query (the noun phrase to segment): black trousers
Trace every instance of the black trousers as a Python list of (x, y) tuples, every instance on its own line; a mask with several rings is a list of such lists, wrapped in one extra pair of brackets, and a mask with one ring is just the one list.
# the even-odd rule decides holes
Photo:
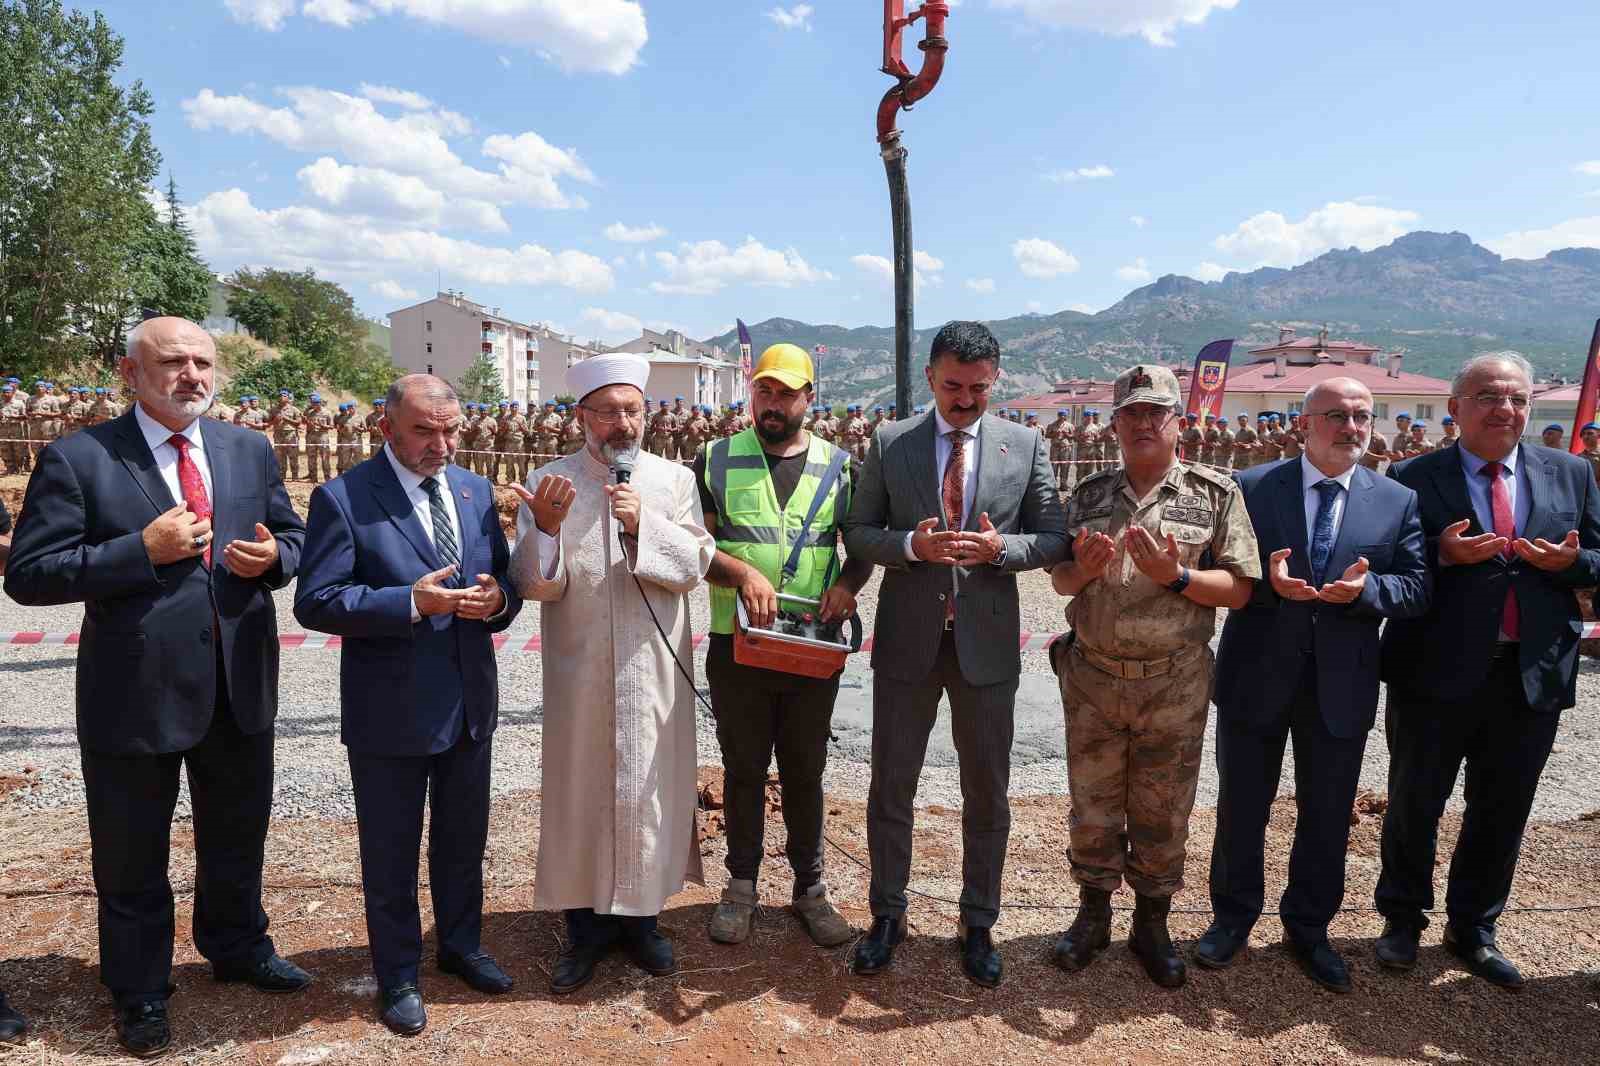
[(1248, 933), (1264, 908), (1264, 844), (1270, 809), (1278, 788), (1286, 742), (1292, 737), (1295, 756), (1296, 824), (1286, 887), (1278, 908), (1286, 933), (1300, 944), (1315, 945), (1326, 940), (1328, 926), (1343, 901), (1351, 809), (1358, 785), (1367, 734), (1349, 738), (1334, 737), (1327, 729), (1317, 699), (1315, 658), (1303, 655), (1301, 680), (1290, 705), (1274, 722), (1245, 724), (1218, 718), (1216, 756), (1220, 787), (1216, 830), (1210, 868), (1210, 894), (1215, 920), (1240, 938)]
[(1535, 712), (1527, 705), (1514, 647), (1496, 658), (1476, 699), (1442, 704), (1390, 689), (1386, 727), (1390, 752), (1389, 803), (1382, 834), (1382, 872), (1375, 892), (1376, 908), (1388, 918), (1422, 928), (1428, 924), (1423, 912), (1434, 907), (1433, 872), (1437, 848), (1437, 827), (1461, 769), (1465, 764), (1465, 812), (1449, 871), (1446, 903), (1447, 919), (1462, 942), (1470, 947), (1493, 941), (1495, 924), (1509, 897), (1522, 837), (1532, 807), (1538, 781), (1554, 743), (1560, 714)]
[(98, 906), (101, 978), (119, 1004), (169, 996), (175, 923), (173, 893), (168, 877), (171, 824), (179, 789), (180, 766), (188, 773), (196, 856), (193, 938), (198, 952), (214, 964), (254, 963), (274, 952), (261, 899), (264, 850), (273, 797), (274, 731), (245, 736), (235, 721), (219, 667), (217, 700), (210, 728), (200, 744), (187, 751), (150, 756), (112, 756), (83, 751), (82, 760)]
[(624, 916), (596, 913), (592, 908), (564, 910), (569, 941), (573, 946), (597, 948), (610, 947), (626, 940), (636, 940), (656, 931), (658, 927), (658, 916)]
[(439, 955), (462, 957), (480, 951), (483, 891), (483, 859), (488, 835), (492, 738), (475, 742), (464, 728), (454, 746), (436, 755), (390, 758), (348, 752), (356, 808), (367, 928), (376, 980), (384, 989), (417, 982), (422, 948), (422, 935), (418, 896), (418, 870), (425, 801), (432, 799), (427, 854)]
[(874, 676), (872, 752), (867, 825), (871, 870), (869, 904), (875, 917), (898, 917), (905, 914), (912, 856), (914, 801), (941, 694), (949, 696), (962, 795), (963, 889), (960, 898), (961, 921), (969, 928), (991, 928), (998, 919), (1002, 876), (1011, 820), (1008, 793), (1017, 679), (983, 687), (970, 685), (961, 674), (953, 633), (946, 631), (932, 672), (920, 681), (908, 682), (888, 677), (881, 670)]
[(765, 783), (775, 753), (780, 778), (787, 858), (793, 871), (795, 897), (822, 880), (823, 867), (824, 794), (822, 784), (833, 712), (841, 677), (818, 679), (741, 665), (735, 661), (731, 636), (712, 634), (705, 665), (725, 773), (724, 817), (728, 843), (727, 868), (732, 879), (757, 880), (764, 849)]

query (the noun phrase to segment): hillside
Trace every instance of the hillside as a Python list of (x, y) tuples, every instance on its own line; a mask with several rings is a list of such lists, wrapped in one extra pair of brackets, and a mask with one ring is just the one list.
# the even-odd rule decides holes
[[(1136, 361), (1188, 362), (1206, 341), (1232, 336), (1246, 349), (1275, 342), (1280, 326), (1296, 326), (1303, 335), (1327, 325), (1333, 338), (1365, 341), (1404, 355), (1407, 370), (1447, 377), (1465, 356), (1486, 350), (1516, 349), (1533, 362), (1541, 378), (1578, 378), (1600, 305), (1600, 248), (1561, 249), (1537, 260), (1506, 260), (1460, 233), (1416, 232), (1372, 251), (1334, 250), (1293, 269), (1265, 268), (1207, 283), (1172, 274), (1134, 291), (1100, 313), (1031, 314), (988, 322), (1006, 350), (1000, 398), (1041, 391), (1062, 378), (1091, 375), (1105, 378)], [(830, 348), (819, 369), (827, 397), (837, 401), (885, 402), (893, 391), (892, 327), (813, 325), (786, 319), (772, 319), (750, 326), (757, 351), (779, 340)], [(913, 343), (913, 366), (921, 365), (937, 324), (919, 331)], [(731, 350), (737, 347), (731, 332), (709, 340)], [(914, 391), (925, 399), (920, 373), (913, 373)]]

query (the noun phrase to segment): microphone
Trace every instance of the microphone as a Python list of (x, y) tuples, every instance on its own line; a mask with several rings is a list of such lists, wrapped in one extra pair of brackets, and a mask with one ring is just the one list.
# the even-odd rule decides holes
[(630, 482), (637, 455), (637, 449), (630, 450), (616, 454), (613, 464), (612, 472), (617, 484), (622, 485)]

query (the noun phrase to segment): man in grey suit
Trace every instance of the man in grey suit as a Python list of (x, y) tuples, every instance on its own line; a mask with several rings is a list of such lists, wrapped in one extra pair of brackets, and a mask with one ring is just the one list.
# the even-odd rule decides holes
[(872, 927), (855, 949), (851, 965), (858, 975), (886, 969), (905, 931), (915, 792), (941, 695), (949, 695), (963, 797), (963, 881), (960, 946), (966, 975), (984, 987), (999, 984), (1003, 966), (990, 934), (999, 912), (1001, 879), (1010, 826), (1008, 791), (1014, 703), (1020, 671), (1017, 572), (1054, 565), (1068, 556), (1069, 544), (1045, 438), (1029, 428), (983, 414), (999, 370), (1000, 345), (982, 323), (947, 323), (934, 338), (925, 372), (936, 408), (924, 416), (882, 426), (872, 442), (843, 531), (848, 554), (886, 567), (874, 638), (872, 775), (868, 803)]

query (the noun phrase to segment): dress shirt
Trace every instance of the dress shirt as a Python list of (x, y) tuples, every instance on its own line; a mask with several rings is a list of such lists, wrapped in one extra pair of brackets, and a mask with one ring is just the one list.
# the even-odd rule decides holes
[[(392, 444), (385, 443), (383, 452), (412, 505), (424, 533), (430, 543), (434, 543), (434, 531), (429, 493), (422, 487), (423, 477), (404, 467), (393, 452)], [(447, 515), (459, 552), (462, 547), (460, 521), (455, 507), (447, 507)], [(441, 471), (436, 477), (445, 500), (453, 499), (445, 472)], [(411, 622), (420, 622), (422, 616), (417, 607), (414, 589), (411, 595)]]
[[(1485, 532), (1494, 532), (1494, 527), (1491, 488), (1480, 472), (1489, 460), (1479, 457), (1463, 445), (1457, 445), (1463, 468), (1469, 497), (1479, 524)], [(1525, 527), (1530, 505), (1530, 493), (1527, 489), (1526, 473), (1520, 457), (1521, 444), (1502, 460), (1500, 476), (1509, 494), (1515, 529), (1519, 535)]]
[[(1308, 456), (1301, 456), (1303, 499), (1308, 548), (1315, 536), (1316, 518), (1321, 506), (1321, 494), (1317, 486), (1329, 477), (1318, 469)], [(1342, 523), (1343, 515), (1355, 469), (1353, 466), (1342, 474), (1332, 479), (1338, 482), (1342, 491), (1336, 495), (1332, 504), (1332, 540), (1336, 543)]]
[[(159, 474), (171, 493), (175, 504), (184, 500), (178, 472), (179, 452), (170, 442), (175, 433), (159, 423), (145, 411), (141, 403), (134, 405), (135, 419), (151, 452)], [(189, 455), (201, 474), (208, 499), (216, 506), (211, 474), (198, 417), (178, 433), (190, 441)]]
[[(967, 437), (964, 443), (963, 494), (963, 513), (956, 529), (964, 529), (972, 512), (974, 491), (976, 482), (980, 440), (984, 417), (980, 417), (973, 425), (962, 431)], [(935, 466), (933, 472), (936, 497), (941, 499), (945, 470), (952, 452), (952, 444), (947, 435), (956, 429), (946, 421), (936, 406), (933, 415), (935, 422)], [(905, 558), (910, 562), (917, 562), (918, 558), (912, 548), (913, 531), (907, 534), (903, 546)]]

